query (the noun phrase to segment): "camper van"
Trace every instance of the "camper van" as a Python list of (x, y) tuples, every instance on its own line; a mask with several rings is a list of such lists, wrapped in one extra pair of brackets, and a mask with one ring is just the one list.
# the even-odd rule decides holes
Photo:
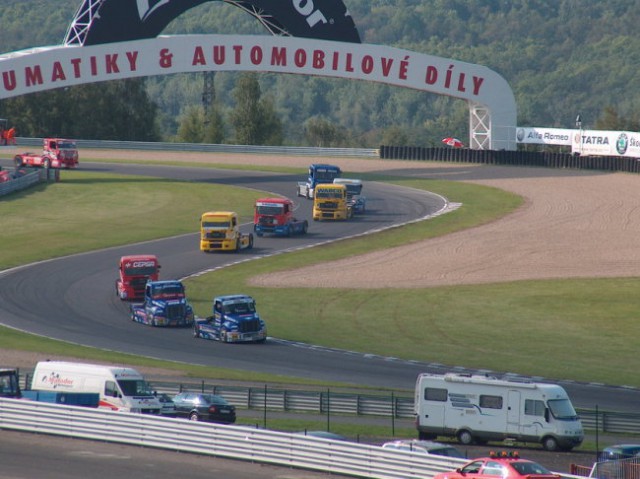
[(489, 441), (515, 440), (523, 442), (538, 442), (548, 451), (568, 451), (582, 443), (584, 434), (581, 422), (565, 390), (560, 385), (500, 379), (489, 376), (448, 373), (444, 375), (426, 374), (417, 376), (414, 410), (419, 439), (434, 439), (439, 436), (454, 437), (462, 444), (484, 444)]
[(37, 363), (32, 379), (31, 389), (37, 391), (76, 392), (83, 393), (99, 393), (99, 408), (116, 411), (149, 414), (160, 414), (162, 406), (141, 374), (134, 369), (130, 368), (57, 361), (42, 361)]

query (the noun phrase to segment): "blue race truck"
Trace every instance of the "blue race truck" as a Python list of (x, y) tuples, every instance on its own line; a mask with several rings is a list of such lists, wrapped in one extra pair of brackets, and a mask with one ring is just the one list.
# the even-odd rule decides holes
[(257, 312), (255, 300), (250, 296), (241, 294), (233, 295), (218, 296), (213, 299), (213, 315), (206, 318), (196, 318), (194, 325), (194, 337), (227, 342), (256, 342), (261, 343), (266, 341), (267, 335), (266, 325)]
[(306, 181), (297, 182), (297, 195), (312, 199), (314, 195), (314, 189), (317, 184), (332, 184), (334, 179), (340, 177), (342, 173), (339, 166), (327, 164), (312, 164), (309, 166), (308, 177)]
[(131, 304), (130, 309), (130, 315), (132, 321), (154, 326), (191, 326), (194, 322), (194, 314), (191, 305), (187, 302), (186, 298), (184, 285), (179, 280), (167, 280), (163, 281), (150, 281), (146, 283), (143, 303), (135, 304)]

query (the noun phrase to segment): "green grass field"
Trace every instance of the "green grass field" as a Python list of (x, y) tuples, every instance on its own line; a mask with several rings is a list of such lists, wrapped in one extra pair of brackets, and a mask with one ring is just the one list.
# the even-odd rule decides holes
[[(383, 355), (556, 378), (640, 387), (640, 381), (632, 365), (637, 364), (636, 346), (640, 331), (634, 294), (640, 285), (639, 279), (527, 281), (484, 285), (395, 290), (282, 289), (249, 287), (246, 279), (255, 274), (288, 269), (427, 238), (434, 237), (494, 220), (520, 206), (521, 199), (503, 191), (464, 183), (359, 175), (364, 177), (432, 191), (464, 204), (459, 210), (425, 222), (374, 235), (365, 242), (358, 239), (238, 265), (188, 281), (189, 297), (200, 315), (209, 313), (211, 295), (242, 291), (255, 296), (272, 336)], [(254, 190), (150, 178), (77, 171), (62, 172), (62, 181), (0, 199), (0, 215), (3, 219), (0, 269), (56, 256), (197, 231), (200, 212), (213, 209), (237, 210), (248, 221), (254, 199), (263, 194)], [(0, 347), (114, 360), (114, 355), (1, 329)], [(193, 376), (283, 382), (286, 378), (208, 369), (167, 363), (168, 368), (185, 370)], [(158, 366), (158, 362), (124, 355), (123, 360), (131, 364)], [(48, 248), (42, 249), (42, 237), (48, 238)]]

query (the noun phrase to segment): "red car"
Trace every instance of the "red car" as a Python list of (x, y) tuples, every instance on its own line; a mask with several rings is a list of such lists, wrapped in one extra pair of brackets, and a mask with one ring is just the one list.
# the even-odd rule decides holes
[(492, 454), (488, 457), (477, 458), (452, 472), (440, 473), (434, 476), (434, 479), (487, 479), (499, 477), (503, 479), (560, 479), (560, 475), (551, 472), (543, 466), (535, 462), (519, 458), (517, 453)]

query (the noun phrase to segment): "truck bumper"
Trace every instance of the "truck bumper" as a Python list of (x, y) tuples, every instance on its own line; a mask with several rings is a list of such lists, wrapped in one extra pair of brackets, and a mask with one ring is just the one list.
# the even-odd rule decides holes
[(210, 251), (232, 251), (236, 249), (236, 240), (224, 240), (201, 240), (200, 245), (201, 251), (209, 252)]

